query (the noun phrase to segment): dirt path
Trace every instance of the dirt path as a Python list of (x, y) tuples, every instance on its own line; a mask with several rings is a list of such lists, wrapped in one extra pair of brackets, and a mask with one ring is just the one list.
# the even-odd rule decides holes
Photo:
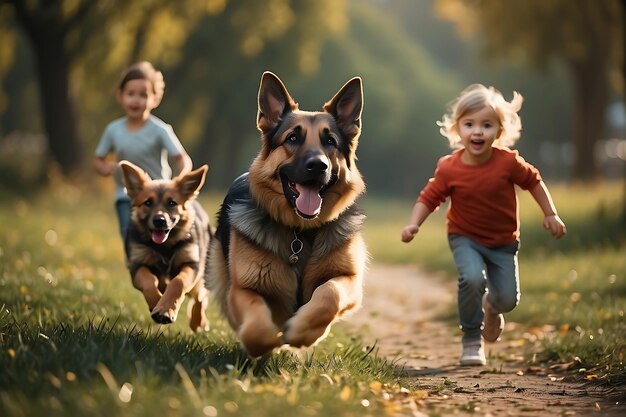
[(609, 399), (599, 389), (569, 381), (565, 374), (555, 374), (553, 370), (530, 365), (522, 360), (519, 341), (508, 339), (506, 329), (501, 342), (485, 345), (489, 363), (484, 367), (461, 367), (457, 365), (460, 354), (460, 332), (452, 325), (435, 318), (456, 302), (455, 283), (451, 280), (427, 274), (415, 267), (405, 267), (373, 265), (366, 276), (364, 304), (362, 309), (344, 324), (362, 335), (366, 343), (377, 343), (379, 354), (397, 361), (425, 393), (425, 398), (417, 401), (416, 408), (407, 407), (405, 415), (470, 416), (626, 416), (626, 405), (623, 398), (617, 405), (615, 398)]

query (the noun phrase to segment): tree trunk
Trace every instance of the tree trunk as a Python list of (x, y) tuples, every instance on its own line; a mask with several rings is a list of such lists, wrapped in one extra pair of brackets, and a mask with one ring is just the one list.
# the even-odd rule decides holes
[(64, 48), (63, 38), (42, 31), (32, 36), (33, 47), (37, 61), (37, 75), (40, 91), (45, 129), (47, 133), (50, 151), (53, 157), (59, 164), (62, 170), (66, 174), (74, 172), (81, 166), (83, 155), (82, 145), (78, 137), (75, 110), (70, 96), (69, 79), (69, 58)]
[[(626, 0), (621, 0), (622, 8), (622, 50), (624, 54), (624, 57), (622, 61), (622, 74), (624, 86), (623, 87), (624, 102), (626, 103)], [(626, 159), (623, 162), (624, 171), (624, 175), (622, 180), (624, 181), (623, 200), (622, 207), (622, 224), (626, 227)]]
[[(596, 162), (595, 149), (604, 132), (605, 106), (607, 102), (609, 89), (608, 76), (605, 69), (595, 64), (606, 60), (594, 57), (584, 61), (569, 61), (575, 89), (573, 145), (574, 143), (574, 163), (571, 178), (575, 180), (586, 181), (598, 179), (599, 169)], [(596, 50), (599, 55), (603, 53)]]
[[(70, 95), (69, 83), (70, 55), (65, 46), (65, 38), (68, 25), (64, 20), (60, 2), (42, 2), (36, 7), (27, 7), (26, 3), (21, 1), (12, 1), (21, 25), (31, 42), (36, 60), (37, 79), (39, 85), (44, 126), (47, 136), (49, 148), (53, 158), (58, 162), (63, 172), (67, 174), (77, 170), (81, 165), (83, 154), (77, 131), (76, 117)], [(75, 17), (80, 15), (87, 11), (92, 3), (85, 3)]]

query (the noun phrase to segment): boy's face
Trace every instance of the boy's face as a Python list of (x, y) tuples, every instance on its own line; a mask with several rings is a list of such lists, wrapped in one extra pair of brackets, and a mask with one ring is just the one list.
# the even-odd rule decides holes
[(463, 115), (459, 120), (457, 124), (459, 136), (470, 162), (475, 163), (481, 163), (486, 161), (491, 155), (492, 146), (495, 140), (499, 137), (501, 129), (499, 118), (493, 109), (489, 106), (485, 106), (481, 110)]
[(122, 90), (118, 90), (117, 95), (118, 101), (129, 119), (138, 120), (140, 119), (145, 120), (147, 119), (154, 106), (155, 96), (152, 90), (152, 86), (150, 80), (138, 79), (127, 81)]

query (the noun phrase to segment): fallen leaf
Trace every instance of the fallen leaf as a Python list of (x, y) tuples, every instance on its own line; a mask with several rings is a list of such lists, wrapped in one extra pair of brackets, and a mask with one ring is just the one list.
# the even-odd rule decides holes
[(560, 363), (552, 365), (548, 368), (550, 369), (557, 372), (563, 372), (569, 370), (578, 364), (575, 360), (567, 363)]
[(341, 400), (346, 401), (350, 399), (351, 395), (351, 388), (348, 386), (344, 386), (344, 387), (341, 391), (339, 396)]

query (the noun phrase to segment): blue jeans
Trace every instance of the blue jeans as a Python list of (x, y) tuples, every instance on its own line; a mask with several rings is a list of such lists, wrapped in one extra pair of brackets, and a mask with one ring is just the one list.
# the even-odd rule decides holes
[(463, 332), (463, 342), (480, 340), (484, 316), (482, 305), (483, 294), (487, 291), (489, 303), (497, 313), (505, 313), (514, 309), (520, 300), (518, 257), (519, 241), (496, 248), (488, 248), (465, 236), (450, 234), (448, 238), (450, 247), (459, 273), (458, 282), (458, 306), (460, 322), (460, 326)]
[(118, 218), (120, 234), (121, 234), (123, 241), (125, 238), (127, 233), (130, 220), (131, 208), (131, 203), (130, 199), (120, 199), (115, 202), (116, 210)]

